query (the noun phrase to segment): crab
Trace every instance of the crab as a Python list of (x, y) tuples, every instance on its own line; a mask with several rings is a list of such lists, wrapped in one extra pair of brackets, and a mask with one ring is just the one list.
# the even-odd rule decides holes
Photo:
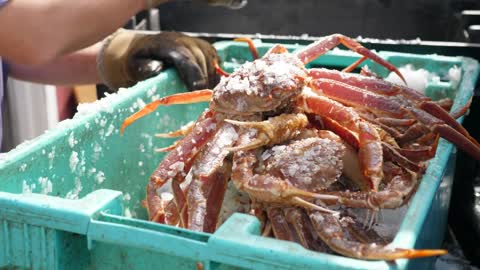
[[(150, 220), (205, 232), (214, 232), (218, 224), (220, 211), (229, 179), (237, 189), (248, 194), (252, 202), (266, 212), (272, 228), (276, 235), (281, 231), (274, 221), (279, 219), (278, 209), (294, 209), (282, 214), (294, 214), (308, 221), (308, 229), (314, 231), (325, 244), (338, 253), (356, 258), (389, 260), (401, 258), (412, 258), (444, 254), (444, 250), (416, 250), (393, 248), (382, 245), (371, 245), (347, 235), (341, 212), (330, 209), (330, 205), (377, 210), (383, 208), (395, 208), (403, 205), (414, 192), (428, 160), (434, 156), (439, 137), (447, 139), (475, 158), (480, 160), (480, 144), (454, 119), (467, 111), (467, 106), (451, 114), (445, 110), (452, 103), (433, 101), (409, 88), (384, 81), (370, 71), (364, 69), (361, 74), (348, 73), (366, 59), (371, 59), (403, 79), (402, 74), (394, 66), (352, 39), (340, 34), (334, 34), (318, 41), (295, 53), (290, 53), (281, 45), (275, 45), (262, 57), (246, 63), (231, 74), (223, 72), (224, 76), (213, 90), (208, 89), (176, 94), (158, 99), (124, 121), (121, 132), (136, 120), (162, 106), (210, 101), (210, 106), (194, 123), (174, 132), (159, 135), (163, 137), (184, 136), (173, 145), (160, 150), (169, 152), (149, 179), (145, 204)], [(319, 68), (306, 69), (305, 65), (340, 44), (362, 55), (360, 59), (342, 71)], [(341, 174), (345, 175), (359, 188), (351, 191), (331, 188)], [(168, 182), (175, 198), (166, 201), (156, 191)], [(188, 173), (192, 180), (184, 182)], [(241, 39), (250, 43), (250, 47), (255, 51), (250, 40)]]

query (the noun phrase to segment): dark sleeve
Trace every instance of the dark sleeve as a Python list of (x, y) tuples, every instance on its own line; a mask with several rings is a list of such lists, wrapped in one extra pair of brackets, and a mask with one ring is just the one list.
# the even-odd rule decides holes
[(9, 2), (9, 0), (0, 0), (0, 8), (1, 8)]

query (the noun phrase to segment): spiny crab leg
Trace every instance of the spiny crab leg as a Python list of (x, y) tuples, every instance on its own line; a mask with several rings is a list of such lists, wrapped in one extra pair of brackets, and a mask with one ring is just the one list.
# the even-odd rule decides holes
[[(480, 145), (466, 130), (463, 126), (458, 123), (455, 119), (464, 114), (468, 109), (471, 103), (468, 103), (464, 106), (451, 114), (446, 111), (436, 102), (412, 89), (404, 86), (396, 85), (392, 83), (374, 78), (367, 77), (356, 74), (346, 74), (334, 70), (320, 69), (310, 69), (309, 74), (314, 78), (318, 78), (318, 81), (314, 80), (312, 83), (325, 94), (330, 97), (339, 101), (343, 102), (347, 100), (349, 95), (355, 95), (356, 99), (352, 99), (355, 106), (370, 105), (369, 100), (376, 100), (376, 97), (373, 93), (390, 96), (395, 95), (402, 95), (418, 104), (418, 108), (430, 114), (428, 115), (422, 114), (422, 118), (418, 119), (424, 123), (433, 121), (434, 117), (438, 118), (462, 134), (474, 143), (480, 147)], [(365, 96), (361, 101), (360, 98), (366, 93), (363, 89), (373, 92), (372, 95)], [(386, 100), (380, 102), (385, 102), (391, 105), (396, 103), (392, 101)], [(383, 107), (374, 107), (381, 110)], [(337, 81), (337, 83), (330, 81), (331, 80)]]
[(179, 129), (178, 130), (166, 133), (159, 133), (155, 134), (156, 137), (161, 138), (173, 138), (182, 136), (186, 136), (189, 132), (190, 133), (193, 128), (196, 122), (192, 121), (183, 126)]
[(314, 79), (328, 79), (337, 81), (341, 82), (358, 87), (358, 88), (367, 90), (375, 93), (389, 96), (398, 94), (403, 95), (411, 99), (418, 101), (427, 100), (431, 100), (431, 99), (421, 94), (415, 90), (404, 86), (394, 84), (384, 80), (373, 77), (367, 77), (362, 75), (351, 73), (346, 73), (334, 70), (327, 69), (323, 68), (314, 68), (308, 70), (310, 76)]
[(420, 250), (396, 248), (380, 245), (362, 243), (350, 236), (346, 228), (341, 223), (338, 217), (328, 214), (317, 212), (310, 213), (310, 218), (316, 231), (321, 239), (333, 250), (343, 255), (360, 259), (379, 260), (394, 260), (404, 258), (409, 259), (425, 257), (438, 256), (446, 254), (447, 250)]
[(211, 111), (206, 111), (197, 122), (192, 132), (183, 138), (177, 147), (166, 156), (150, 177), (147, 187), (147, 198), (146, 202), (149, 215), (150, 218), (155, 217), (160, 209), (160, 203), (161, 201), (157, 193), (157, 189), (164, 185), (168, 181), (179, 181), (178, 176), (184, 177), (190, 169), (195, 156), (199, 153), (203, 146), (212, 138), (216, 131), (216, 121)]
[(374, 128), (370, 125), (365, 122), (361, 122), (357, 125), (359, 125), (359, 159), (361, 163), (360, 165), (363, 171), (363, 175), (367, 177), (367, 178), (371, 184), (370, 189), (373, 191), (377, 191), (378, 187), (381, 182), (383, 178), (383, 152), (382, 148), (381, 141), (378, 134)]
[(230, 154), (225, 148), (234, 144), (237, 136), (237, 132), (233, 126), (225, 123), (220, 126), (213, 139), (207, 144), (199, 155), (195, 159), (192, 169), (192, 181), (188, 190), (187, 203), (187, 222), (185, 227), (196, 231), (211, 232), (215, 231), (219, 214), (223, 200), (231, 170), (231, 162), (225, 158)]
[(348, 73), (352, 71), (359, 65), (363, 62), (369, 58), (366, 56), (364, 56), (360, 58), (355, 62), (353, 63), (349, 66), (345, 68), (340, 72), (343, 72)]
[(165, 106), (179, 104), (188, 104), (202, 102), (209, 102), (212, 97), (214, 91), (207, 89), (205, 90), (199, 90), (190, 92), (175, 94), (159, 99), (148, 104), (142, 109), (126, 119), (121, 126), (120, 133), (123, 134), (126, 127), (142, 117), (155, 111), (158, 106), (163, 105)]
[(347, 105), (367, 109), (376, 112), (387, 113), (392, 116), (401, 118), (409, 113), (401, 104), (391, 100), (387, 97), (366, 91), (352, 85), (338, 81), (329, 79), (316, 79), (310, 82), (311, 88), (315, 91), (339, 102)]
[(305, 64), (306, 64), (312, 61), (340, 44), (342, 44), (348, 48), (364, 56), (369, 58), (388, 69), (390, 71), (394, 72), (406, 83), (404, 78), (397, 68), (390, 63), (386, 61), (376, 54), (362, 46), (361, 44), (346, 36), (339, 34), (333, 34), (311, 44), (303, 49), (297, 53), (297, 57)]
[[(440, 107), (434, 103), (430, 102), (425, 102), (421, 103), (421, 107), (427, 108), (431, 111), (436, 110), (441, 119), (437, 119), (424, 110), (411, 107), (406, 107), (381, 95), (365, 91), (355, 86), (329, 79), (316, 79), (311, 82), (312, 89), (335, 100), (345, 104), (383, 113), (387, 113), (390, 115), (401, 118), (407, 115), (413, 115), (418, 120), (435, 132), (439, 132), (442, 137), (457, 145), (459, 148), (468, 153), (478, 160), (480, 160), (480, 144), (473, 138), (469, 135), (467, 131), (452, 118)], [(447, 124), (443, 121), (445, 119), (449, 120)], [(453, 127), (448, 125), (449, 122)], [(446, 113), (439, 113), (441, 111)]]
[[(480, 146), (480, 145), (468, 132), (462, 125), (455, 120), (456, 119), (436, 103), (435, 102), (431, 102), (425, 101), (427, 102), (422, 102), (419, 107), (430, 114), (442, 120), (448, 125), (456, 130), (462, 134), (478, 146)], [(462, 108), (460, 108), (460, 111), (456, 111), (460, 113), (462, 112)]]
[(275, 238), (281, 240), (291, 241), (295, 241), (296, 240), (290, 227), (286, 220), (281, 207), (267, 207), (266, 211), (268, 218), (272, 225), (272, 228)]
[[(474, 138), (470, 136), (466, 130), (467, 136), (460, 131), (440, 120), (433, 117), (428, 113), (422, 110), (414, 108), (410, 108), (410, 111), (415, 115), (417, 119), (428, 127), (432, 130), (432, 132), (440, 134), (441, 137), (451, 142), (456, 145), (462, 150), (469, 154), (476, 159), (480, 161), (480, 145)], [(463, 126), (461, 130), (464, 130)]]

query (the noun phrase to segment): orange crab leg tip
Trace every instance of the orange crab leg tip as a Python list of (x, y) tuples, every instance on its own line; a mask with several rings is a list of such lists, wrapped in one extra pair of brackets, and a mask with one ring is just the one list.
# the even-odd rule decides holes
[(404, 83), (406, 87), (407, 86), (408, 87), (407, 81), (406, 80), (403, 75), (399, 70), (395, 68), (393, 71), (396, 75), (397, 74)]
[(219, 64), (216, 60), (213, 60), (213, 65), (216, 73), (221, 76), (228, 77), (230, 74), (221, 68)]
[(146, 115), (149, 114), (154, 111), (158, 106), (162, 104), (163, 99), (159, 99), (147, 105), (142, 109), (136, 113), (129, 117), (123, 122), (121, 127), (120, 130), (120, 134), (123, 135), (126, 127), (130, 125), (137, 120)]
[(404, 250), (404, 254), (402, 254), (401, 258), (410, 259), (420, 258), (437, 256), (441, 256), (447, 254), (448, 252), (447, 250), (439, 249), (434, 249), (416, 250), (410, 249), (408, 250)]

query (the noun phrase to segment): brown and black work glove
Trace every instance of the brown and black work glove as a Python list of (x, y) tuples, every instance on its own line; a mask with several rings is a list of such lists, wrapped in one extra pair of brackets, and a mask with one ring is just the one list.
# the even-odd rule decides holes
[(218, 83), (219, 77), (216, 73), (213, 65), (214, 61), (219, 61), (219, 58), (213, 46), (205, 40), (188, 36), (177, 32), (163, 32), (156, 34), (121, 29), (108, 38), (106, 40), (98, 59), (98, 68), (100, 76), (106, 85), (115, 90), (121, 87), (128, 87), (134, 85), (136, 82), (144, 80), (159, 73), (166, 68), (173, 66), (177, 69), (181, 78), (184, 82), (189, 90), (212, 88)]

